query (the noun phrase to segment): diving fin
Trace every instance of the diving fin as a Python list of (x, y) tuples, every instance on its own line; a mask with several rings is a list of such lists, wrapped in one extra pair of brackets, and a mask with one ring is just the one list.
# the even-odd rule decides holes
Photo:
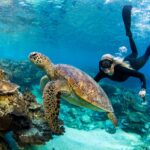
[(122, 10), (122, 15), (123, 21), (125, 26), (126, 34), (128, 37), (132, 37), (132, 33), (130, 29), (131, 25), (131, 12), (132, 6), (130, 5), (125, 5)]

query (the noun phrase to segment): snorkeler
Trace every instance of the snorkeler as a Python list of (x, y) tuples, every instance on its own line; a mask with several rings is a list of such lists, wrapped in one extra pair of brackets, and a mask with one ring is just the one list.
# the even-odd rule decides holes
[(94, 80), (98, 82), (99, 81), (103, 78), (108, 78), (114, 81), (119, 81), (119, 82), (127, 80), (130, 77), (135, 77), (140, 79), (142, 85), (141, 86), (141, 91), (140, 89), (139, 94), (143, 99), (143, 103), (141, 104), (146, 104), (145, 98), (146, 92), (146, 80), (144, 74), (143, 74), (137, 71), (142, 68), (145, 64), (149, 58), (150, 54), (150, 44), (146, 50), (145, 54), (142, 56), (137, 58), (138, 54), (138, 52), (135, 43), (133, 39), (131, 29), (130, 31), (131, 23), (131, 11), (132, 7), (131, 5), (127, 5), (123, 7), (122, 14), (123, 20), (125, 27), (126, 32), (126, 36), (128, 36), (130, 44), (131, 50), (132, 50), (131, 54), (127, 56), (123, 59), (116, 57), (115, 57), (110, 54), (106, 54), (102, 56), (100, 61), (99, 64), (99, 72), (94, 78)]

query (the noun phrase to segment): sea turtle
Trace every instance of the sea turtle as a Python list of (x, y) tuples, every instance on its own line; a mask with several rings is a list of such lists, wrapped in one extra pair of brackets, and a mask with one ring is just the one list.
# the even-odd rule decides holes
[[(97, 111), (106, 111), (108, 114), (109, 119), (111, 119), (111, 120), (116, 127), (117, 125), (117, 120), (114, 114), (114, 111), (112, 106), (107, 96), (103, 90), (89, 75), (77, 68), (70, 65), (64, 64), (58, 64), (54, 65), (49, 58), (42, 54), (37, 52), (33, 52), (29, 54), (29, 57), (30, 61), (42, 69), (46, 73), (47, 77), (43, 77), (41, 83), (43, 87), (45, 85), (43, 92), (44, 108), (45, 113), (45, 117), (49, 124), (52, 130), (55, 134), (62, 134), (64, 131), (64, 129), (61, 123), (62, 123), (58, 118), (59, 112), (60, 100), (60, 96), (62, 97), (70, 103), (75, 105), (84, 107)], [(48, 83), (46, 81), (47, 79)]]

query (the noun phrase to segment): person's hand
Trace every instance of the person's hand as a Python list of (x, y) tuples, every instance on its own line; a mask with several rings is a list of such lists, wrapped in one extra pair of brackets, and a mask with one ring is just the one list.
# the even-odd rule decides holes
[(145, 97), (146, 93), (146, 90), (144, 89), (142, 89), (139, 91), (139, 95), (141, 98)]

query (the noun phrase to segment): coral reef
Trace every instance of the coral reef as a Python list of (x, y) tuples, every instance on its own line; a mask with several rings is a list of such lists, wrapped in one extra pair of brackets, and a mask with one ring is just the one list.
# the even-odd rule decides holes
[[(15, 119), (18, 117), (23, 116), (25, 116), (26, 112), (26, 106), (25, 102), (22, 98), (22, 96), (20, 92), (18, 90), (18, 86), (8, 81), (4, 80), (0, 80), (0, 118), (1, 120), (0, 129), (2, 132), (6, 132), (12, 129), (12, 126), (15, 128), (17, 129), (18, 128), (17, 123), (15, 127), (13, 124), (15, 123)], [(5, 78), (6, 77), (2, 78), (5, 79)], [(14, 118), (15, 116), (16, 118)]]
[(9, 150), (9, 147), (7, 142), (1, 137), (0, 138), (0, 150)]
[(52, 139), (52, 134), (47, 122), (45, 121), (44, 116), (44, 112), (41, 105), (37, 103), (35, 98), (34, 95), (27, 90), (27, 91), (24, 92), (23, 97), (23, 98), (25, 101), (28, 109), (27, 110), (27, 116), (29, 117), (30, 121), (30, 128), (28, 129), (15, 131), (14, 134), (14, 138), (15, 138), (17, 142), (20, 147), (24, 147), (28, 145), (39, 145), (44, 144), (51, 139)]
[(107, 117), (105, 113), (100, 113), (93, 111), (92, 111), (88, 109), (75, 106), (72, 105), (64, 101), (62, 101), (61, 104), (62, 105), (60, 111), (61, 111), (60, 116), (61, 119), (63, 120), (65, 125), (69, 127), (78, 129), (91, 130), (96, 128), (100, 128), (104, 129), (105, 127), (105, 120), (107, 120)]
[(5, 72), (11, 81), (19, 85), (20, 85), (21, 89), (23, 89), (27, 87), (31, 87), (33, 85), (31, 84), (39, 83), (39, 81), (42, 76), (43, 75), (41, 71), (40, 71), (34, 66), (29, 62), (27, 61), (16, 61), (5, 59), (1, 59), (0, 62), (0, 68), (4, 70), (5, 70)]
[[(0, 72), (1, 85), (12, 85), (12, 87), (15, 87), (15, 83), (21, 86), (21, 91), (20, 93), (17, 86), (13, 91), (9, 93), (10, 90), (5, 89), (5, 95), (3, 91), (5, 86), (0, 87), (0, 95), (0, 138), (0, 148), (3, 144), (4, 150), (8, 149), (8, 145), (3, 138), (5, 134), (10, 131), (13, 131), (13, 135), (19, 146), (24, 147), (28, 145), (43, 144), (48, 141), (52, 138), (52, 134), (50, 129), (47, 123), (44, 118), (43, 106), (35, 101), (42, 103), (41, 94), (38, 86), (40, 78), (43, 74), (39, 71), (27, 61), (21, 62), (16, 62), (9, 60), (0, 60), (0, 68), (4, 68), (6, 70), (6, 74), (2, 69)], [(102, 82), (101, 85), (109, 97), (111, 101), (115, 111), (115, 113), (119, 121), (119, 125), (125, 132), (129, 132), (138, 133), (142, 137), (145, 145), (141, 147), (147, 148), (149, 144), (150, 126), (150, 110), (149, 105), (145, 106), (141, 105), (141, 99), (137, 95), (137, 94), (130, 90)], [(106, 113), (100, 113), (83, 108), (77, 107), (70, 104), (64, 101), (61, 101), (61, 110), (60, 117), (64, 122), (66, 126), (73, 128), (88, 130), (93, 130), (97, 128), (103, 129), (107, 132), (112, 134), (116, 132), (111, 123), (107, 119)], [(36, 96), (36, 100), (34, 95), (30, 93), (30, 89)], [(150, 99), (150, 95), (147, 95), (146, 99)], [(10, 83), (9, 79), (12, 81)], [(28, 90), (25, 89), (28, 87)], [(139, 149), (141, 148), (139, 145)]]
[(2, 140), (0, 141), (1, 147), (5, 147), (2, 149), (7, 149), (6, 143), (4, 139), (5, 134), (9, 132), (10, 131), (14, 132), (13, 133), (14, 138), (19, 147), (25, 147), (25, 146), (34, 144), (35, 145), (39, 144), (43, 144), (51, 139), (51, 131), (47, 123), (44, 119), (44, 113), (41, 105), (37, 103), (35, 98), (29, 91), (25, 91), (24, 94), (20, 93), (16, 84), (12, 83), (8, 80), (6, 81), (5, 75), (2, 70), (0, 70), (1, 74), (3, 80), (0, 80), (0, 131), (0, 135)]

